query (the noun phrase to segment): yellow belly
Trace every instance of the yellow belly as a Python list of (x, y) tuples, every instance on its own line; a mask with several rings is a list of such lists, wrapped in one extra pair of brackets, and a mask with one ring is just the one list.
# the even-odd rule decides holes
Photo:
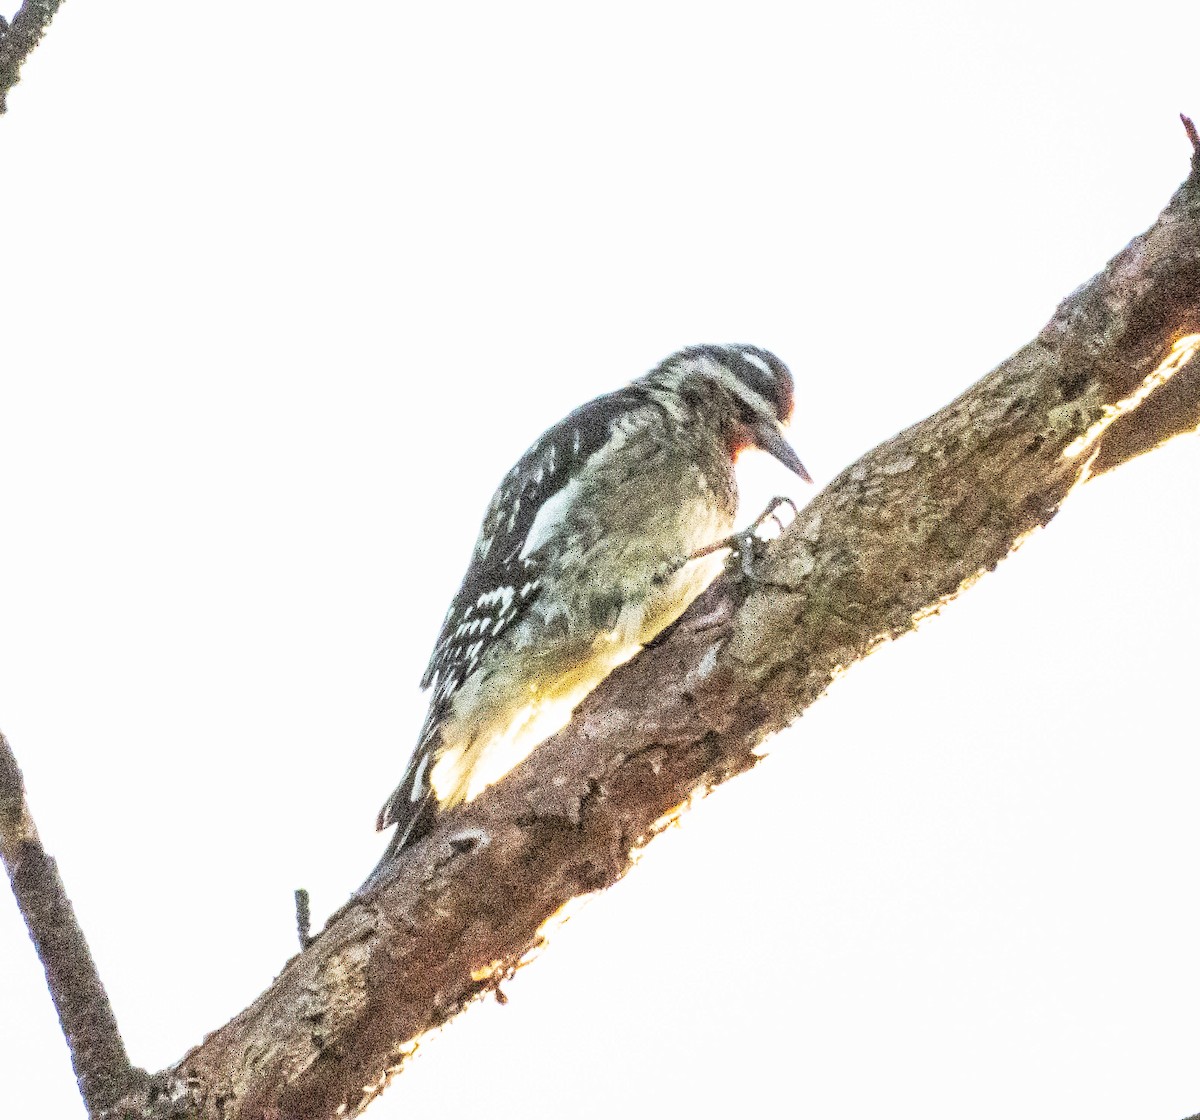
[(455, 697), (452, 713), (442, 728), (443, 748), (430, 773), (430, 783), (441, 807), (446, 808), (471, 800), (522, 762), (540, 744), (567, 724), (576, 706), (616, 668), (636, 655), (643, 646), (678, 618), (722, 569), (723, 557), (719, 554), (690, 562), (663, 587), (647, 597), (645, 584), (627, 599), (611, 627), (594, 634), (586, 644), (569, 635), (525, 655), (510, 658), (511, 665), (497, 667), (489, 676), (466, 682)]

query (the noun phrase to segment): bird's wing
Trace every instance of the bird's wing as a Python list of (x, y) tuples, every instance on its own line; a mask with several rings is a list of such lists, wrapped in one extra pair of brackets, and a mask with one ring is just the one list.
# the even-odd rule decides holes
[(618, 427), (627, 427), (656, 413), (659, 407), (636, 386), (630, 386), (584, 404), (542, 435), (506, 475), (489, 503), (467, 572), (448, 611), (420, 685), (431, 692), (428, 714), (402, 780), (379, 813), (377, 828), (400, 825), (389, 852), (421, 834), (428, 827), (432, 803), (430, 778), (437, 733), (457, 690), (477, 666), (487, 648), (524, 615), (536, 597), (555, 547), (556, 532), (574, 494), (569, 487), (589, 458), (602, 451)]
[(421, 683), (423, 689), (432, 689), (430, 717), (449, 699), (478, 662), (484, 650), (524, 614), (538, 592), (559, 526), (575, 492), (570, 486), (587, 460), (605, 447), (618, 424), (639, 411), (658, 408), (638, 387), (630, 386), (588, 402), (544, 433), (505, 476), (487, 508), (468, 570), (446, 616)]

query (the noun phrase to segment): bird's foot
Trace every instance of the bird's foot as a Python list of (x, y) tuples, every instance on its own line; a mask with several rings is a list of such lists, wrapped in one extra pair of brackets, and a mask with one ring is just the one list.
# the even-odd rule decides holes
[[(778, 538), (799, 512), (793, 500), (785, 496), (775, 496), (764, 510), (746, 529), (730, 538), (732, 555), (737, 557), (744, 577), (751, 577), (756, 563), (761, 560), (769, 543)], [(792, 512), (786, 523), (779, 513), (786, 506)], [(766, 534), (762, 531), (773, 522), (775, 530)]]
[[(772, 499), (764, 511), (744, 530), (699, 549), (688, 556), (669, 562), (655, 578), (655, 582), (664, 582), (688, 563), (723, 550), (728, 550), (739, 559), (743, 573), (747, 576), (751, 575), (756, 561), (760, 559), (767, 544), (778, 536), (787, 527), (779, 511), (785, 506), (790, 507), (791, 513), (788, 523), (797, 515), (798, 511), (794, 501), (788, 497), (778, 496)], [(764, 536), (760, 531), (773, 521), (777, 531), (769, 536)]]
[[(794, 501), (786, 496), (777, 496), (772, 498), (763, 512), (739, 536), (744, 537), (752, 534), (761, 542), (765, 543), (774, 539), (788, 527), (779, 515), (779, 511), (785, 506), (790, 507), (791, 513), (787, 525), (798, 515), (798, 509)], [(774, 521), (778, 531), (773, 537), (763, 537), (758, 535), (758, 530), (770, 521)]]
[[(668, 561), (654, 574), (653, 583), (665, 583), (685, 565), (726, 549), (741, 562), (743, 575), (749, 575), (768, 544), (782, 533), (797, 515), (798, 511), (791, 498), (775, 497), (767, 503), (767, 507), (739, 533), (716, 540), (691, 554)], [(760, 532), (761, 528), (775, 521), (775, 532), (767, 538)], [(792, 510), (792, 516), (788, 518), (786, 526), (779, 512), (785, 505)]]

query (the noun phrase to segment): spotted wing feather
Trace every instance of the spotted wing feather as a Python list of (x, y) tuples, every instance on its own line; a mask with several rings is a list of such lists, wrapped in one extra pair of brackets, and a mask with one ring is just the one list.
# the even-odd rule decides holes
[(586, 403), (543, 434), (505, 476), (488, 506), (464, 580), (448, 611), (420, 685), (430, 691), (430, 708), (402, 782), (379, 813), (377, 828), (399, 823), (396, 847), (426, 831), (432, 800), (428, 774), (438, 747), (438, 731), (460, 686), (479, 665), (487, 650), (524, 616), (540, 591), (552, 551), (544, 548), (525, 551), (539, 510), (571, 481), (588, 459), (605, 445), (618, 421), (640, 407), (657, 408), (637, 386), (630, 386)]

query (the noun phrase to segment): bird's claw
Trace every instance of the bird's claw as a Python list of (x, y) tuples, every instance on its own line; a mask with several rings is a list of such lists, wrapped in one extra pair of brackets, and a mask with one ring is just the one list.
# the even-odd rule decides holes
[(759, 531), (767, 522), (774, 521), (780, 534), (786, 527), (778, 512), (785, 505), (791, 508), (793, 519), (799, 512), (793, 500), (784, 496), (774, 497), (764, 511), (746, 529), (698, 550), (686, 557), (674, 560), (663, 566), (654, 578), (654, 583), (663, 583), (688, 563), (719, 551), (727, 549), (739, 559), (743, 574), (748, 577), (752, 574), (754, 564), (759, 560), (769, 541), (776, 538), (760, 536)]
[[(769, 542), (779, 538), (798, 515), (798, 506), (789, 496), (775, 496), (746, 532), (753, 537), (749, 550), (741, 556), (743, 574), (747, 577), (751, 577), (754, 563), (766, 549)], [(777, 530), (771, 537), (764, 537), (757, 531), (770, 521), (774, 522)], [(785, 522), (779, 513), (785, 505), (790, 509), (790, 515)]]
[[(769, 521), (774, 520), (781, 534), (786, 527), (779, 515), (779, 510), (784, 506), (790, 507), (792, 520), (798, 515), (798, 509), (795, 503), (789, 496), (775, 496), (768, 504), (764, 510), (747, 528), (742, 535), (757, 535), (757, 530)], [(757, 537), (761, 541), (775, 538), (765, 538)]]
[[(745, 530), (731, 538), (732, 553), (737, 556), (743, 576), (747, 578), (752, 577), (755, 565), (761, 560), (770, 541), (776, 539), (787, 527), (779, 512), (785, 505), (791, 509), (791, 521), (799, 512), (793, 500), (785, 496), (775, 496), (764, 510)], [(777, 530), (772, 536), (763, 536), (759, 531), (764, 525), (774, 521)]]

